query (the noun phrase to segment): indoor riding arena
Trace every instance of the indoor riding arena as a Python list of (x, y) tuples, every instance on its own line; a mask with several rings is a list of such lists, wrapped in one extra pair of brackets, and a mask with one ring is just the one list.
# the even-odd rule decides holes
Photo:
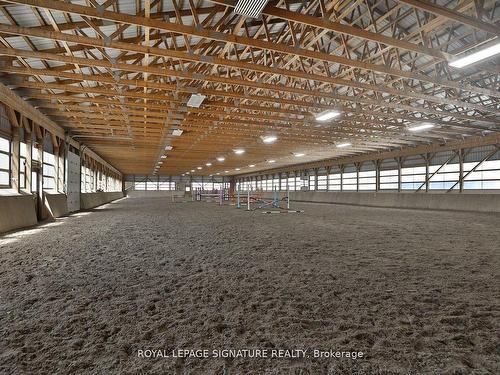
[(500, 0), (0, 0), (0, 375), (496, 375), (500, 368)]

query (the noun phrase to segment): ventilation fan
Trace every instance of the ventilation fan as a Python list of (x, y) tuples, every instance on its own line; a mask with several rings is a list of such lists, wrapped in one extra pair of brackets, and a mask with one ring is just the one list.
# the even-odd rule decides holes
[(236, 5), (234, 12), (239, 15), (252, 18), (260, 18), (262, 11), (268, 2), (270, 0), (239, 0)]

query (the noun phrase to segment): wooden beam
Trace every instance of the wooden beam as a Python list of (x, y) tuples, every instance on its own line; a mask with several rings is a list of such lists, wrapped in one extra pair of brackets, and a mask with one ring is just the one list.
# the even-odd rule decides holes
[[(0, 82), (0, 99), (3, 103), (12, 108), (31, 120), (36, 124), (52, 134), (62, 139), (66, 139), (66, 134), (65, 130), (38, 110), (33, 107), (21, 98), (15, 93), (3, 84)], [(103, 159), (93, 151), (88, 148), (88, 152), (96, 159), (116, 172), (122, 174), (119, 170), (115, 168)], [(70, 139), (69, 143), (76, 148), (80, 148), (80, 143)]]
[(422, 10), (448, 19), (487, 33), (493, 36), (500, 37), (500, 28), (496, 25), (491, 24), (480, 20), (480, 19), (471, 17), (447, 8), (437, 4), (433, 4), (423, 0), (397, 0), (398, 2), (403, 3)]
[(431, 153), (476, 147), (500, 143), (500, 134), (493, 134), (482, 137), (472, 137), (468, 139), (457, 141), (452, 141), (445, 143), (434, 143), (428, 146), (408, 147), (400, 150), (388, 151), (377, 153), (369, 153), (351, 157), (327, 159), (308, 163), (296, 164), (276, 169), (267, 169), (245, 174), (233, 175), (237, 177), (247, 177), (273, 173), (307, 169), (322, 168), (329, 166), (351, 164), (357, 162), (376, 160), (389, 159), (405, 156), (419, 155), (427, 153)]

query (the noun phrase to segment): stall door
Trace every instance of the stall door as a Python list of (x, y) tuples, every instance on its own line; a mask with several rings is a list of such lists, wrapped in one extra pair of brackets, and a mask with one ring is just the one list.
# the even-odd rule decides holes
[(68, 152), (68, 165), (67, 172), (68, 170), (67, 181), (67, 190), (68, 210), (72, 212), (80, 210), (80, 159), (79, 155), (75, 154), (71, 152)]

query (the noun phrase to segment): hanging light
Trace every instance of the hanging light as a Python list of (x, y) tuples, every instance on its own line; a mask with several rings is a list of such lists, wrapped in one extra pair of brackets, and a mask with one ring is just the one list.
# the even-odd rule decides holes
[(345, 143), (341, 143), (336, 145), (337, 148), (343, 148), (348, 147), (352, 145), (352, 144), (347, 142)]
[(277, 140), (277, 136), (275, 135), (268, 135), (266, 136), (261, 136), (262, 141), (267, 144), (269, 144), (273, 143)]
[(415, 125), (408, 127), (408, 130), (413, 132), (417, 132), (433, 128), (435, 125), (431, 123), (423, 123)]
[(448, 62), (448, 66), (449, 65), (456, 68), (462, 68), (467, 66), (481, 61), (500, 53), (500, 42), (489, 47), (482, 49), (471, 54), (457, 59), (452, 61)]
[(315, 118), (316, 120), (321, 122), (329, 120), (336, 117), (340, 116), (341, 112), (337, 110), (327, 110), (325, 111), (324, 111), (315, 116)]

